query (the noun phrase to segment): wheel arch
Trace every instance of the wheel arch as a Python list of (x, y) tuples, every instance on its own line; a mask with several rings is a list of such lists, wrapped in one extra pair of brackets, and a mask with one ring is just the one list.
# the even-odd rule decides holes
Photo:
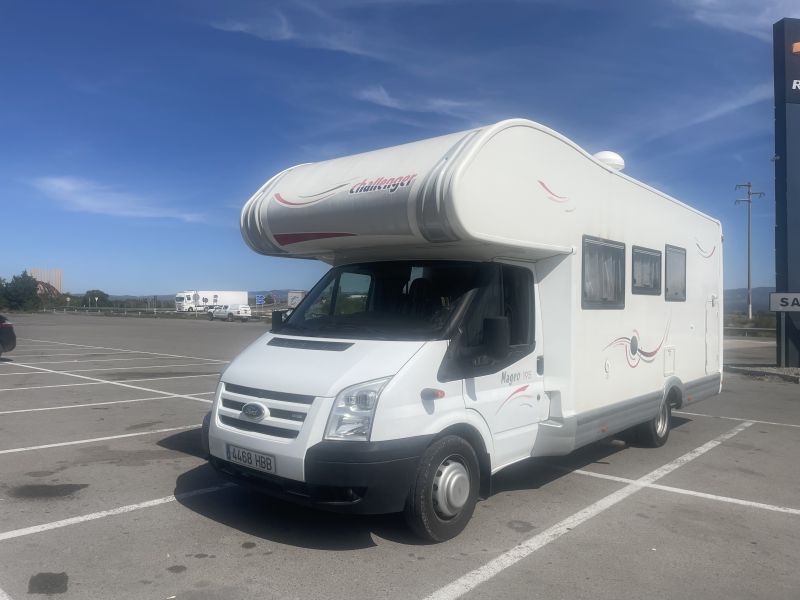
[(467, 423), (457, 423), (447, 427), (434, 437), (431, 443), (448, 435), (456, 435), (466, 440), (473, 448), (477, 456), (480, 471), (479, 492), (480, 498), (485, 499), (491, 495), (491, 457), (480, 431), (472, 425)]
[(669, 402), (673, 409), (679, 409), (684, 405), (685, 387), (682, 381), (677, 377), (674, 376), (667, 379), (664, 386), (663, 397), (665, 401)]

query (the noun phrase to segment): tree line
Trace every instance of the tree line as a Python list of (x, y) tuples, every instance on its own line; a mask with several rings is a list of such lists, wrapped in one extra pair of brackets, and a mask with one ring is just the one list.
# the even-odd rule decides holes
[(0, 279), (0, 310), (27, 311), (36, 311), (44, 308), (91, 307), (145, 308), (174, 306), (173, 302), (161, 302), (151, 297), (131, 298), (118, 301), (112, 301), (107, 293), (97, 289), (87, 290), (84, 294), (60, 293), (46, 286), (40, 287), (36, 279), (29, 275), (26, 270), (20, 274), (13, 276), (10, 280)]

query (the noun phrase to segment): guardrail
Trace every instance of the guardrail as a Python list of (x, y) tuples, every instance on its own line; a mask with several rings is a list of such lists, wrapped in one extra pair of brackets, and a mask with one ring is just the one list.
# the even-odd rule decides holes
[(730, 331), (744, 331), (744, 337), (751, 337), (747, 334), (754, 334), (753, 337), (767, 337), (776, 335), (776, 328), (761, 328), (742, 326), (739, 327), (735, 326), (724, 326), (723, 330), (726, 333)]
[[(116, 315), (142, 317), (158, 317), (191, 318), (208, 318), (206, 311), (185, 311), (179, 312), (172, 308), (140, 308), (118, 307), (52, 307), (40, 309), (45, 313), (77, 313), (93, 315)], [(271, 319), (272, 310), (285, 309), (286, 305), (273, 305), (251, 307), (251, 318), (256, 319)]]

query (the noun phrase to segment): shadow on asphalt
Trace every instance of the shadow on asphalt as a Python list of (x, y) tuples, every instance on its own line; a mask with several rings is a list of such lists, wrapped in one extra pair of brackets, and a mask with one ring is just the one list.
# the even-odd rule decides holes
[[(354, 550), (376, 546), (373, 535), (405, 545), (422, 545), (426, 543), (413, 535), (407, 527), (401, 515), (351, 515), (316, 510), (269, 497), (246, 487), (235, 485), (227, 489), (212, 493), (180, 498), (178, 502), (194, 512), (252, 537), (301, 548), (336, 551)], [(523, 461), (505, 469), (493, 477), (493, 494), (511, 491), (537, 489), (566, 475), (566, 471), (604, 462), (610, 457), (628, 447), (626, 443), (609, 438), (583, 448), (567, 456)], [(227, 482), (208, 464), (204, 464), (180, 475), (176, 480), (175, 495), (223, 484)], [(203, 457), (199, 430), (190, 430), (167, 437), (158, 442), (159, 446), (197, 457)], [(677, 428), (691, 420), (673, 416), (672, 427)]]

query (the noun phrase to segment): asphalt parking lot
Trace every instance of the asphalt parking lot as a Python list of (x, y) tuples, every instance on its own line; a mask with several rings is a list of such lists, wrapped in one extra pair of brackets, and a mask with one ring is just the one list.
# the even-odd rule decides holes
[[(318, 512), (267, 499), (221, 481), (203, 461), (198, 427), (208, 407), (219, 374), (237, 353), (266, 330), (263, 324), (97, 317), (81, 315), (15, 315), (19, 346), (0, 361), (0, 600), (51, 596), (68, 599), (431, 598), (621, 599), (662, 598), (800, 598), (800, 574), (797, 570), (800, 506), (800, 385), (726, 374), (723, 394), (675, 413), (669, 444), (654, 451), (607, 439), (566, 457), (520, 463), (495, 476), (493, 496), (480, 504), (464, 534), (445, 544), (423, 545), (411, 536), (400, 516), (352, 517)], [(763, 340), (733, 340), (726, 359), (737, 362), (774, 356), (774, 346)]]

